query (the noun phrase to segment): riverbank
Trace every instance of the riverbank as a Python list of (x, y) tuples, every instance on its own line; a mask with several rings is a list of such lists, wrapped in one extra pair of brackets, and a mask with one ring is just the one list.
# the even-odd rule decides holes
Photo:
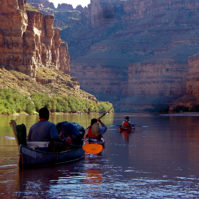
[(4, 68), (0, 68), (0, 114), (7, 114), (5, 115), (14, 114), (36, 114), (41, 107), (47, 106), (52, 113), (58, 112), (59, 113), (75, 113), (80, 112), (84, 113), (95, 112), (103, 112), (110, 108), (112, 105), (111, 103), (97, 100), (96, 97), (80, 89), (79, 83), (77, 79), (57, 70), (43, 67), (37, 69), (37, 74), (36, 78), (32, 78), (29, 76), (19, 72), (11, 70), (7, 70)]
[[(85, 115), (85, 114), (89, 116), (90, 115), (97, 114), (101, 115), (99, 114), (102, 114), (102, 112), (92, 112), (88, 113), (84, 112), (54, 112), (50, 113), (51, 115), (52, 116), (57, 116), (72, 115)], [(37, 112), (30, 114), (23, 112), (19, 113), (5, 114), (0, 114), (0, 116), (15, 116), (13, 117), (18, 116), (31, 116), (38, 115), (38, 112)], [(112, 113), (115, 111), (111, 110), (110, 113)]]

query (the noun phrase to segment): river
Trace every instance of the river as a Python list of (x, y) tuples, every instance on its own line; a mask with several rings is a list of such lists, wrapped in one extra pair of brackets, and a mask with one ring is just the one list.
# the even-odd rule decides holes
[[(173, 115), (128, 114), (136, 124), (136, 130), (128, 136), (118, 133), (118, 126), (126, 114), (116, 113), (105, 116), (102, 120), (109, 127), (104, 137), (106, 142), (104, 152), (100, 155), (96, 156), (87, 154), (84, 159), (74, 163), (59, 165), (52, 168), (31, 169), (27, 170), (20, 170), (17, 165), (18, 159), (18, 155), (17, 146), (13, 137), (9, 124), (10, 119), (15, 119), (18, 123), (23, 123), (29, 128), (33, 123), (37, 121), (37, 116), (0, 116), (0, 199), (24, 198), (33, 199), (39, 198), (60, 199), (74, 199), (95, 198), (99, 199), (110, 198), (136, 198), (141, 199), (150, 198), (165, 198), (174, 199), (181, 198), (186, 199), (195, 198), (199, 198), (199, 114)], [(66, 121), (64, 120), (77, 122), (85, 127), (89, 125), (90, 120), (95, 115), (57, 115), (50, 118), (52, 122)]]

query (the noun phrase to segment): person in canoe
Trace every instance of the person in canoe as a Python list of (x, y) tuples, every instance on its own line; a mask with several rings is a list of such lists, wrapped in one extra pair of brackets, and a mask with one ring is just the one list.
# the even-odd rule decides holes
[[(89, 143), (97, 142), (101, 142), (102, 137), (103, 135), (107, 130), (107, 128), (105, 124), (99, 119), (93, 118), (92, 120), (91, 118), (91, 123), (90, 127), (86, 130), (84, 137), (84, 139), (88, 138)], [(100, 126), (101, 124), (101, 128)]]
[(131, 122), (130, 121), (129, 115), (128, 117), (127, 115), (124, 119), (124, 120), (121, 126), (120, 127), (120, 131), (127, 130), (131, 131), (133, 127), (134, 129), (135, 127), (135, 125)]
[(51, 141), (53, 139), (59, 139), (58, 131), (57, 130), (55, 124), (52, 124), (54, 123), (48, 121), (49, 119), (49, 110), (45, 107), (44, 107), (39, 110), (39, 121), (33, 125), (31, 127), (29, 131), (28, 137), (28, 141)]
[(28, 137), (28, 141), (50, 141), (49, 150), (63, 150), (60, 148), (63, 148), (63, 143), (59, 136), (56, 126), (54, 123), (48, 121), (49, 119), (49, 110), (45, 107), (44, 107), (39, 110), (39, 121), (33, 125), (31, 127), (29, 131)]

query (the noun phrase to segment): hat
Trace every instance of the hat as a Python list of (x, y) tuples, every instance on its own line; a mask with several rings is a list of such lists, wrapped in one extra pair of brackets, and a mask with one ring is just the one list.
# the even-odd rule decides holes
[(125, 119), (128, 120), (129, 120), (129, 116), (126, 116)]

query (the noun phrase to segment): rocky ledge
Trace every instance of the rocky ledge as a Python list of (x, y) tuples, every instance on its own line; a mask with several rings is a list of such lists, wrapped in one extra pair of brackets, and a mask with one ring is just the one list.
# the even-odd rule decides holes
[(2, 0), (0, 8), (0, 54), (4, 56), (0, 56), (0, 65), (4, 66), (7, 69), (11, 69), (19, 71), (28, 75), (32, 77), (36, 77), (36, 69), (39, 67), (43, 67), (54, 68), (62, 71), (67, 74), (71, 73), (70, 72), (70, 59), (68, 51), (67, 43), (61, 40), (59, 30), (53, 27), (54, 17), (50, 15), (45, 15), (41, 14), (38, 10), (29, 4), (26, 3), (26, 0)]

